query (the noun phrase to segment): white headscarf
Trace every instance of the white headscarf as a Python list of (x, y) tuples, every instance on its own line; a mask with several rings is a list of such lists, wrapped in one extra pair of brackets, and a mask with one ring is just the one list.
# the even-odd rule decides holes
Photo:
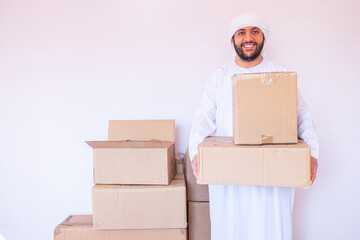
[(230, 22), (229, 29), (229, 39), (231, 40), (234, 34), (240, 29), (244, 27), (252, 26), (257, 27), (263, 32), (265, 39), (267, 39), (269, 34), (269, 28), (267, 22), (258, 14), (254, 12), (248, 12), (237, 16)]

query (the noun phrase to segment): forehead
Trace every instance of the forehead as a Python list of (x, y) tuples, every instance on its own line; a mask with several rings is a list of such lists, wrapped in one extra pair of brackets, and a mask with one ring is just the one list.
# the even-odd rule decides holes
[(253, 30), (260, 30), (261, 32), (260, 28), (253, 26), (248, 26), (246, 27), (242, 27), (236, 32), (240, 31)]

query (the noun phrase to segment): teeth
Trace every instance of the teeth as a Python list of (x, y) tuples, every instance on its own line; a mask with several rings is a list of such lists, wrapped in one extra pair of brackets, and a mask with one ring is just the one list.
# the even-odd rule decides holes
[(246, 44), (243, 46), (247, 47), (251, 47), (255, 45), (253, 44)]

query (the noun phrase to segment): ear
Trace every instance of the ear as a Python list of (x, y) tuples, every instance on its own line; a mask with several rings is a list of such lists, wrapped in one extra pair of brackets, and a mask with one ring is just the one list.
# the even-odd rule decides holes
[(234, 45), (234, 35), (231, 39), (231, 44)]

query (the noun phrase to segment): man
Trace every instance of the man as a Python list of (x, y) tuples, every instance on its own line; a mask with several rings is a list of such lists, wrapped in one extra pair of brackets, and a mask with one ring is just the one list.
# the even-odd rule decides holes
[[(280, 65), (266, 59), (261, 54), (263, 46), (269, 36), (269, 29), (265, 20), (255, 13), (246, 13), (236, 17), (231, 21), (229, 29), (229, 40), (233, 44), (236, 55), (235, 59), (215, 71), (206, 86), (200, 106), (195, 115), (192, 125), (189, 146), (190, 159), (192, 159), (193, 172), (197, 179), (198, 169), (197, 145), (206, 137), (210, 135), (221, 136), (232, 136), (232, 91), (231, 78), (234, 74), (241, 73), (270, 72), (279, 72), (287, 70)], [(211, 224), (211, 234), (212, 240), (287, 240), (292, 239), (292, 221), (291, 217), (294, 199), (294, 188), (284, 187), (249, 186), (223, 185), (209, 185), (210, 212)], [(297, 113), (298, 117), (298, 136), (311, 146), (311, 181), (315, 181), (318, 152), (318, 145), (317, 138), (308, 108), (298, 91)]]

